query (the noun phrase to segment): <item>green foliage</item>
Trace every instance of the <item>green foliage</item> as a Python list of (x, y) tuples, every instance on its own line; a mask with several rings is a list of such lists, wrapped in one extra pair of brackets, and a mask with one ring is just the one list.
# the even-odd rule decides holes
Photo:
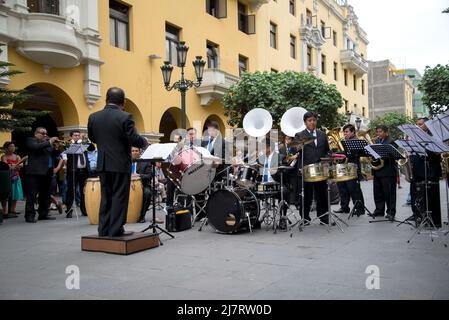
[(255, 108), (262, 108), (268, 110), (271, 114), (273, 118), (275, 128), (279, 128), (281, 118), (286, 111), (293, 107), (301, 107), (307, 110), (316, 112), (319, 116), (319, 126), (330, 128), (338, 127), (347, 122), (347, 117), (339, 113), (338, 109), (342, 107), (343, 103), (342, 96), (334, 85), (327, 84), (322, 80), (310, 74), (289, 71), (280, 73), (268, 72), (245, 73), (240, 82), (230, 88), (223, 98), (223, 103), (225, 111), (225, 115), (229, 117), (229, 125), (242, 127), (244, 116), (250, 111)]
[(446, 110), (449, 105), (449, 65), (444, 66), (439, 64), (435, 68), (426, 67), (424, 75), (422, 80), (419, 86), (419, 90), (423, 92), (423, 103), (428, 107), (431, 114), (433, 115), (438, 114)]
[(444, 10), (443, 11), (442, 13), (449, 13), (449, 8), (448, 8)]
[(397, 127), (404, 124), (410, 124), (414, 123), (414, 120), (403, 113), (397, 112), (391, 112), (382, 117), (378, 117), (370, 122), (371, 136), (375, 136), (376, 127), (379, 125), (385, 125), (388, 127), (390, 135), (394, 140), (403, 138), (403, 133)]
[[(13, 104), (19, 104), (24, 102), (31, 96), (24, 90), (11, 90), (0, 86), (0, 131), (4, 132), (17, 131), (31, 131), (31, 125), (36, 119), (36, 117), (42, 116), (48, 114), (48, 112), (40, 111), (35, 111), (12, 109)], [(0, 61), (0, 77), (11, 77), (22, 73), (21, 71), (15, 70), (9, 70), (9, 67), (13, 67), (14, 65), (10, 63)]]

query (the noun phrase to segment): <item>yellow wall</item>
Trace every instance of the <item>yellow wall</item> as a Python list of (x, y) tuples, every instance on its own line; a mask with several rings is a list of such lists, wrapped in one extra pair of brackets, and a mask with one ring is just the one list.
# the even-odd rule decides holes
[[(187, 79), (195, 80), (194, 68), (191, 64), (197, 54), (206, 59), (206, 42), (210, 41), (219, 45), (220, 69), (232, 75), (238, 76), (238, 55), (248, 57), (248, 71), (276, 69), (280, 71), (287, 70), (301, 71), (301, 43), (299, 33), (301, 12), (305, 16), (306, 7), (313, 11), (313, 0), (297, 1), (296, 16), (289, 14), (288, 0), (280, 0), (264, 5), (256, 12), (248, 12), (257, 15), (256, 35), (248, 35), (238, 30), (236, 0), (228, 0), (227, 9), (227, 19), (216, 19), (205, 12), (205, 1), (197, 0), (170, 1), (166, 0), (135, 0), (121, 1), (131, 6), (130, 18), (131, 50), (127, 51), (111, 46), (109, 40), (109, 0), (99, 0), (99, 31), (101, 35), (100, 58), (104, 63), (100, 68), (101, 91), (102, 97), (90, 110), (84, 96), (84, 82), (85, 74), (84, 65), (71, 69), (51, 69), (47, 74), (43, 67), (17, 54), (14, 48), (9, 47), (9, 60), (27, 74), (14, 77), (11, 84), (11, 88), (24, 88), (35, 83), (48, 91), (57, 101), (61, 109), (61, 117), (55, 117), (58, 126), (86, 126), (90, 114), (103, 108), (106, 90), (112, 86), (122, 87), (126, 91), (127, 101), (126, 110), (134, 113), (139, 131), (147, 133), (159, 131), (160, 121), (165, 111), (174, 108), (180, 109), (180, 94), (176, 91), (168, 92), (164, 89), (160, 67), (165, 59), (165, 22), (181, 28), (180, 38), (190, 47), (186, 72)], [(320, 75), (325, 81), (336, 84), (345, 99), (350, 100), (350, 106), (356, 103), (368, 111), (367, 82), (365, 79), (365, 96), (361, 96), (360, 85), (356, 93), (352, 88), (352, 75), (349, 71), (348, 87), (343, 86), (343, 71), (340, 65), (338, 82), (333, 81), (333, 61), (338, 61), (342, 45), (342, 24), (334, 15), (328, 16), (328, 11), (319, 0), (318, 22), (323, 19), (327, 25), (338, 31), (339, 47), (335, 49), (330, 38), (323, 47), (323, 52), (327, 57), (327, 75)], [(201, 106), (199, 97), (193, 88), (187, 92), (187, 113), (188, 123), (201, 129), (209, 116), (215, 115), (221, 118), (222, 123), (226, 123), (222, 106), (218, 100), (208, 106)], [(270, 20), (278, 24), (278, 50), (270, 48), (269, 37), (269, 26)], [(289, 41), (291, 33), (297, 40), (297, 59), (290, 58)], [(179, 68), (175, 68), (171, 81), (180, 79)], [(150, 55), (159, 55), (162, 59), (150, 60)], [(180, 127), (180, 113), (177, 111), (177, 120)], [(366, 47), (362, 46), (361, 49), (366, 58)]]

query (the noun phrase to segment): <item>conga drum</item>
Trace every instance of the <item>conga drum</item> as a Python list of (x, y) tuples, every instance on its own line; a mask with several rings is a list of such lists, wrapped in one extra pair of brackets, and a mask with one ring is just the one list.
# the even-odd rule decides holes
[(140, 177), (132, 177), (131, 180), (129, 200), (128, 207), (127, 219), (127, 223), (136, 223), (139, 221), (141, 213), (143, 202), (143, 189), (141, 179)]
[(91, 178), (87, 179), (84, 189), (85, 201), (85, 205), (89, 220), (90, 224), (95, 225), (99, 225), (99, 213), (101, 198), (101, 189), (100, 180), (97, 176), (97, 178)]
[[(101, 199), (101, 186), (99, 178), (91, 178), (86, 181), (86, 184), (84, 189), (85, 197), (85, 204), (88, 217), (90, 224), (95, 225), (99, 225), (99, 214)], [(140, 215), (142, 209), (143, 195), (143, 189), (140, 177), (132, 177), (131, 179), (127, 218), (127, 223), (136, 223), (139, 221)]]

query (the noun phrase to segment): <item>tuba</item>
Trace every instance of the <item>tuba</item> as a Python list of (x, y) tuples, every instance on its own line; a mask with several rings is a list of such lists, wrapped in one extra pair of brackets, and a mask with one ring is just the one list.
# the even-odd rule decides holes
[(259, 108), (255, 108), (246, 114), (243, 121), (243, 126), (244, 130), (249, 136), (254, 137), (258, 137), (256, 138), (262, 137), (269, 133), (273, 126), (273, 119), (271, 115), (267, 110)]
[[(357, 134), (358, 137), (367, 141), (369, 145), (376, 144), (370, 136), (371, 129), (370, 129), (366, 131), (359, 131)], [(371, 168), (374, 170), (379, 170), (383, 168), (385, 164), (383, 159), (380, 159), (376, 160), (372, 159), (371, 162)]]
[(399, 149), (400, 154), (405, 158), (397, 161), (398, 164), (400, 172), (405, 176), (406, 181), (410, 183), (412, 179), (412, 171), (410, 159), (407, 153), (403, 148)]
[(331, 150), (336, 150), (340, 152), (344, 152), (344, 148), (341, 141), (342, 139), (341, 134), (340, 136), (341, 130), (341, 128), (333, 128), (335, 129), (327, 130), (326, 129), (326, 134), (328, 137), (329, 146)]

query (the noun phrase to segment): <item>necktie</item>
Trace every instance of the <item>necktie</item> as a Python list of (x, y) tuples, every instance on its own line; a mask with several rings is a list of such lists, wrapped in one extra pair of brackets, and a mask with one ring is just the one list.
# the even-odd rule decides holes
[(136, 163), (133, 163), (132, 166), (132, 174), (135, 174), (136, 172)]
[[(312, 130), (311, 135), (316, 138), (317, 137), (316, 132), (317, 131), (313, 131)], [(315, 146), (317, 146), (317, 139), (314, 140)]]
[(213, 139), (211, 138), (209, 138), (209, 142), (207, 148), (209, 152), (212, 152), (213, 146), (212, 141), (213, 143)]
[(266, 157), (264, 167), (263, 177), (263, 181), (264, 183), (268, 182), (269, 178), (268, 173), (268, 157)]

